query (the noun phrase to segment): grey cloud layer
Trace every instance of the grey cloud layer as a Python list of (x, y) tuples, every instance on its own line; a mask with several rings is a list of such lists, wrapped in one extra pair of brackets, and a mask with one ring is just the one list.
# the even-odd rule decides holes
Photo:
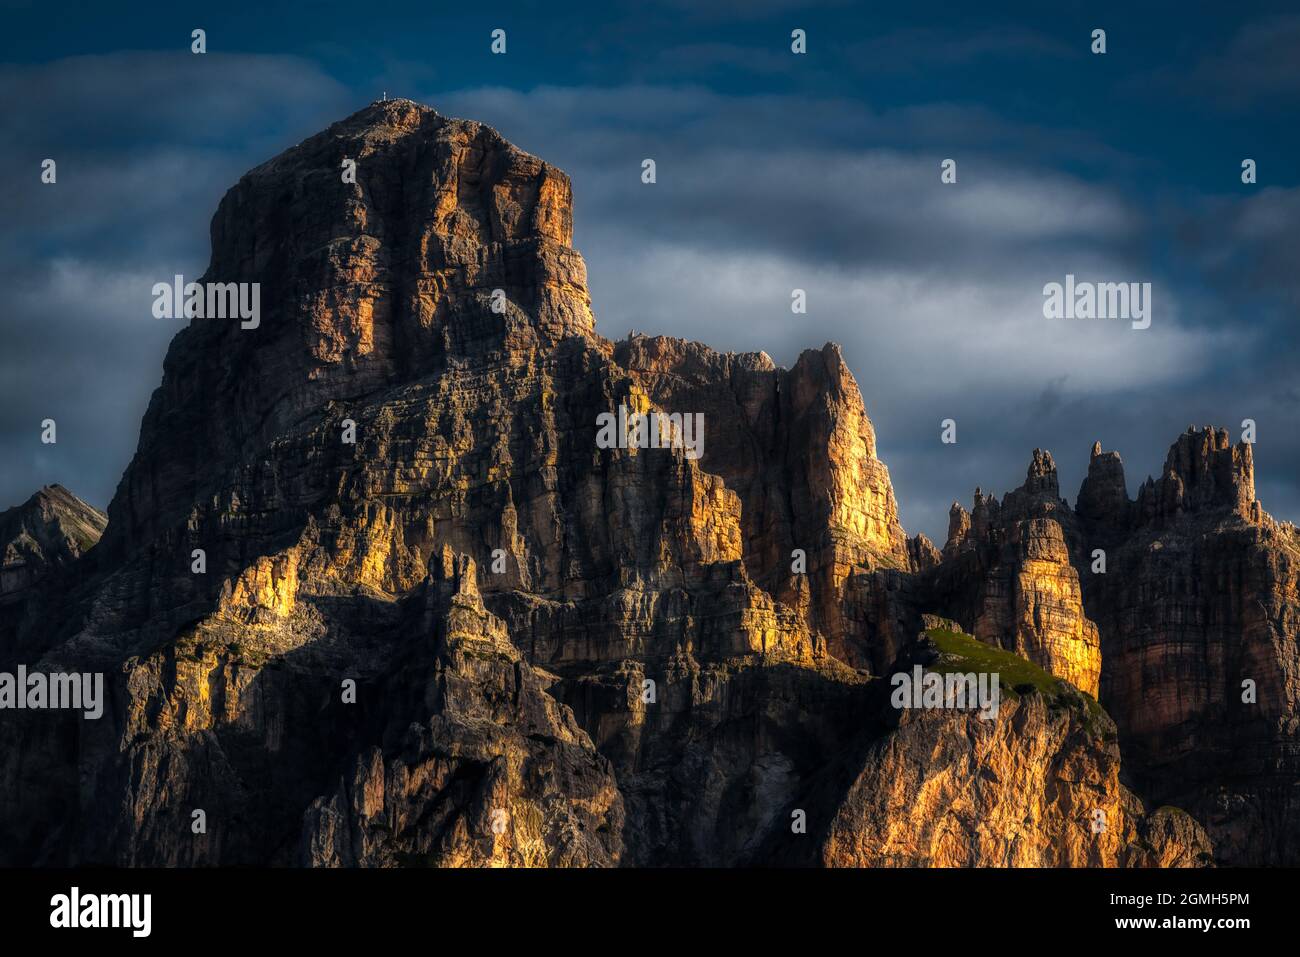
[[(0, 193), (0, 216), (6, 224), (0, 244), (0, 287), (6, 291), (0, 311), (4, 345), (0, 360), (5, 402), (0, 406), (0, 508), (21, 502), (42, 485), (59, 481), (101, 508), (106, 505), (135, 446), (140, 418), (160, 377), (165, 346), (179, 326), (151, 317), (151, 285), (179, 273), (198, 278), (208, 259), (208, 224), (219, 198), (248, 168), (342, 114), (350, 104), (340, 86), (313, 66), (295, 58), (206, 55), (197, 78), (187, 54), (122, 53), (27, 67), (0, 66), (0, 163), (12, 187)], [(40, 184), (40, 162), (47, 157), (57, 160), (57, 184)], [(57, 444), (40, 443), (40, 422), (48, 417), (57, 421)]]

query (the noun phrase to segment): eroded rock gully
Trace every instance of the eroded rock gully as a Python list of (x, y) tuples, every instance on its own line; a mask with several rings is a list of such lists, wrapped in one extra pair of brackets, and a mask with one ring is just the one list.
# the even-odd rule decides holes
[[(109, 699), (101, 721), (47, 712), (0, 713), (0, 864), (571, 865), (1183, 865), (1296, 862), (1297, 537), (1254, 501), (1251, 450), (1210, 429), (1181, 436), (1162, 475), (1129, 501), (1118, 456), (1097, 450), (1075, 509), (1060, 498), (1052, 457), (1036, 450), (1025, 485), (1000, 501), (978, 490), (971, 512), (956, 506), (944, 549), (905, 535), (860, 392), (836, 345), (806, 352), (787, 370), (760, 354), (719, 354), (698, 343), (639, 335), (615, 344), (596, 334), (565, 175), (475, 122), (449, 119), (407, 100), (376, 103), (250, 172), (227, 193), (213, 219), (209, 281), (261, 283), (260, 325), (196, 319), (176, 335), (107, 520), (62, 490), (0, 516), (5, 554), (0, 664), (105, 672)], [(917, 658), (923, 614), (941, 614), (986, 645), (1068, 683), (1060, 693), (1013, 692), (993, 722), (962, 712), (898, 712), (888, 704), (887, 676)], [(698, 461), (676, 450), (597, 448), (595, 420), (619, 408), (703, 413), (709, 433)], [(342, 159), (358, 161), (357, 184), (339, 183)], [(1108, 551), (1107, 574), (1089, 572), (1094, 548)], [(1256, 681), (1258, 703), (1241, 704), (1242, 679)], [(206, 812), (207, 833), (193, 833), (193, 810)]]

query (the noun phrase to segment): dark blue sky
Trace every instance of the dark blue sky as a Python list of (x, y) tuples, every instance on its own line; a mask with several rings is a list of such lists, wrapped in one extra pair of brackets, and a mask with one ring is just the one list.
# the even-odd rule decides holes
[[(1132, 492), (1187, 424), (1259, 422), (1257, 487), (1265, 507), (1281, 518), (1300, 519), (1296, 243), (1300, 220), (1300, 13), (1281, 4), (829, 4), (755, 0), (747, 3), (443, 4), (327, 3), (68, 5), (6, 2), (0, 49), (0, 162), (11, 188), (2, 192), (0, 508), (55, 480), (104, 507), (132, 450), (172, 327), (149, 316), (151, 283), (177, 272), (198, 275), (207, 261), (207, 223), (221, 194), (248, 168), (386, 92), (490, 123), (518, 145), (567, 170), (575, 182), (576, 244), (587, 258), (598, 328), (613, 339), (630, 329), (698, 338), (721, 349), (764, 349), (782, 364), (829, 339), (841, 342), (863, 392), (909, 528), (942, 539), (948, 504), (979, 486), (1002, 493), (1021, 481), (1033, 446), (1051, 448), (1073, 500), (1094, 438), (1124, 455)], [(1153, 328), (1138, 333), (1123, 323), (1052, 324), (1041, 316), (1042, 285), (1070, 273), (1098, 281), (1152, 281)], [(638, 182), (642, 157), (655, 157), (660, 181), (650, 190)], [(808, 289), (809, 315), (790, 316), (789, 290)], [(39, 445), (39, 421), (59, 420), (59, 445)], [(59, 159), (59, 183), (39, 184), (40, 159)], [(958, 419), (958, 445), (940, 445), (938, 421)], [(958, 159), (958, 184), (939, 184), (939, 161)], [(207, 30), (208, 55), (188, 53), (193, 28)], [(1242, 158), (1258, 161), (1259, 184), (1240, 183)], [(808, 55), (790, 53), (791, 29), (807, 30)], [(508, 54), (490, 54), (490, 31), (507, 30)], [(1107, 30), (1107, 54), (1090, 54), (1090, 32)]]

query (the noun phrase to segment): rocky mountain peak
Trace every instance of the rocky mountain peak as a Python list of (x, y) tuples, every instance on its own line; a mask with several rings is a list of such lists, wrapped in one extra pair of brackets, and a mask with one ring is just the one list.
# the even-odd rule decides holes
[(1050, 451), (1034, 448), (1031, 461), (1027, 471), (1025, 490), (1032, 491), (1043, 489), (1057, 489), (1057, 469)]
[(1039, 516), (1049, 516), (1066, 525), (1070, 524), (1072, 519), (1069, 508), (1060, 496), (1058, 473), (1053, 457), (1049, 451), (1035, 448), (1033, 452), (1024, 483), (1018, 488), (1007, 493), (1002, 500), (1001, 516), (1003, 521), (1016, 521)]
[(1187, 513), (1227, 509), (1250, 521), (1258, 521), (1263, 512), (1256, 506), (1252, 446), (1245, 442), (1232, 445), (1227, 429), (1190, 426), (1170, 447), (1161, 477), (1144, 485), (1139, 495), (1138, 510), (1145, 521), (1165, 522)]
[(70, 564), (97, 543), (104, 530), (106, 517), (59, 484), (43, 487), (22, 504), (0, 512), (0, 602), (19, 594), (54, 568)]
[(201, 282), (255, 284), (260, 310), (255, 323), (196, 317), (175, 336), (142, 428), (139, 448), (109, 509), (113, 547), (151, 538), (161, 515), (177, 518), (204, 494), (204, 480), (218, 463), (257, 462), (276, 438), (332, 413), (344, 420), (349, 402), (450, 369), (523, 364), (568, 338), (596, 341), (583, 259), (572, 247), (572, 193), (566, 174), (512, 145), (486, 124), (449, 118), (407, 99), (376, 102), (250, 171), (224, 196), (211, 223), (212, 260)]
[(971, 527), (971, 515), (959, 502), (954, 501), (950, 508), (947, 540), (943, 550), (946, 555), (958, 551), (968, 539)]
[(1086, 530), (1102, 544), (1108, 544), (1126, 527), (1130, 519), (1131, 502), (1128, 497), (1123, 464), (1119, 453), (1114, 451), (1103, 452), (1101, 442), (1095, 442), (1091, 452), (1087, 474), (1081, 485), (1076, 506), (1076, 514)]

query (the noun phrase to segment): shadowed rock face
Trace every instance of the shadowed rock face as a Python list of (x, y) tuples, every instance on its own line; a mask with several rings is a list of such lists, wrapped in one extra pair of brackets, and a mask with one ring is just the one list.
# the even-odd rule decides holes
[[(259, 325), (196, 318), (175, 337), (100, 544), (23, 590), (0, 621), (0, 665), (104, 671), (109, 701), (101, 721), (48, 712), (0, 712), (0, 863), (404, 865), (881, 864), (1205, 864), (1211, 844), (1191, 817), (1147, 806), (1119, 782), (1133, 733), (1152, 781), (1187, 781), (1187, 768), (1156, 765), (1157, 739), (1184, 719), (1173, 709), (1148, 728), (1106, 655), (1148, 655), (1129, 610), (1152, 595), (1120, 587), (1115, 565), (1141, 565), (1143, 528), (1171, 535), (1197, 510), (1231, 508), (1242, 529), (1264, 527), (1253, 499), (1218, 484), (1251, 460), (1215, 439), (1134, 504), (1102, 466), (1077, 516), (1060, 497), (1050, 455), (1036, 451), (1025, 486), (999, 501), (978, 492), (973, 513), (957, 508), (946, 548), (905, 536), (860, 392), (835, 345), (805, 352), (792, 368), (675, 339), (636, 336), (616, 344), (597, 336), (572, 228), (569, 179), (484, 126), (396, 100), (373, 105), (250, 172), (225, 196), (213, 220), (209, 282), (260, 282)], [(1016, 697), (990, 722), (965, 713), (897, 711), (888, 700), (889, 677), (932, 655), (917, 640), (925, 612), (945, 613), (986, 645), (1095, 694), (1116, 705), (1118, 730), (1076, 691)], [(602, 448), (597, 417), (620, 410), (704, 415), (702, 456), (668, 448)], [(1247, 632), (1211, 616), (1227, 645), (1249, 648), (1262, 679), (1287, 644), (1286, 598)], [(1295, 576), (1276, 538), (1257, 542), (1240, 574)], [(1123, 543), (1103, 586), (1086, 577), (1092, 540)], [(1274, 755), (1285, 729), (1280, 716), (1258, 740), (1257, 760)], [(357, 160), (357, 184), (340, 182), (344, 159)], [(1089, 828), (1096, 808), (1112, 814), (1107, 831)]]
[[(1107, 575), (1091, 576), (1086, 605), (1102, 632), (1102, 700), (1117, 720), (1132, 776), (1153, 799), (1184, 807), (1210, 828), (1221, 861), (1231, 864), (1291, 864), (1300, 862), (1300, 648), (1300, 539), (1293, 525), (1274, 522), (1255, 499), (1251, 445), (1231, 445), (1226, 430), (1189, 428), (1170, 449), (1161, 478), (1144, 483), (1135, 502), (1126, 501), (1095, 527), (1098, 542), (1111, 542)], [(1098, 477), (1098, 456), (1083, 489), (1105, 485), (1118, 463), (1117, 455)]]
[[(276, 441), (314, 419), (329, 418), (331, 408), (438, 371), (488, 363), (529, 362), (567, 336), (590, 337), (593, 328), (583, 262), (572, 248), (571, 190), (566, 175), (507, 143), (494, 130), (477, 123), (448, 119), (408, 101), (392, 101), (364, 110), (245, 175), (222, 199), (211, 226), (212, 258), (202, 282), (259, 282), (262, 308), (258, 329), (227, 321), (196, 321), (177, 335), (142, 426), (140, 446), (109, 509), (112, 528), (105, 543), (112, 550), (147, 543), (227, 482), (216, 470), (191, 468), (195, 462), (256, 464)], [(510, 305), (502, 314), (487, 308), (493, 288), (504, 290)], [(343, 160), (357, 162), (356, 184), (341, 183)]]

